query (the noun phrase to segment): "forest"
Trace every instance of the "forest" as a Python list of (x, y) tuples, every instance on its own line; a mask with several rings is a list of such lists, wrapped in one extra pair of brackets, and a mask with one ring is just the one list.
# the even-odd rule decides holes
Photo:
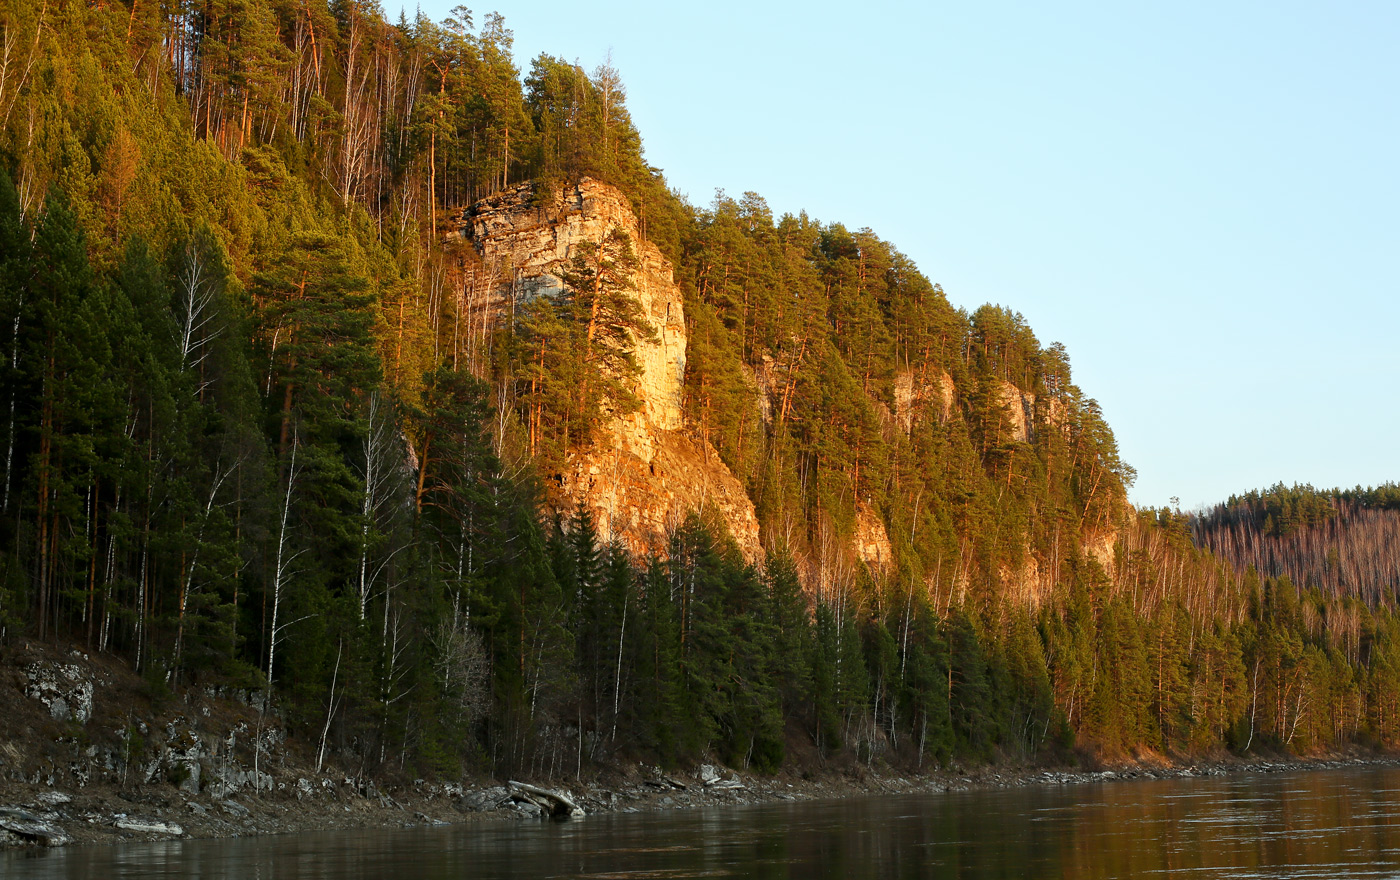
[(1193, 541), (1241, 570), (1252, 568), (1264, 575), (1290, 578), (1293, 582), (1314, 586), (1333, 597), (1360, 597), (1370, 604), (1386, 603), (1400, 585), (1400, 486), (1391, 483), (1369, 488), (1319, 490), (1309, 485), (1279, 485), (1234, 496), (1192, 520)]
[[(1395, 486), (1332, 494), (1275, 486), (1199, 516), (1129, 507), (1132, 476), (1098, 404), (1072, 382), (1069, 354), (1002, 305), (961, 310), (905, 256), (870, 230), (774, 212), (754, 192), (696, 207), (674, 193), (644, 154), (619, 71), (542, 55), (520, 70), (500, 15), (390, 20), (363, 0), (0, 1), (0, 443), (0, 643), (42, 639), (121, 659), (158, 695), (196, 686), (255, 692), (289, 729), (339, 762), (374, 773), (445, 778), (465, 773), (581, 776), (609, 761), (636, 759), (672, 766), (709, 758), (749, 770), (857, 761), (906, 767), (1277, 750), (1301, 753), (1400, 739), (1400, 619), (1394, 607)], [(588, 510), (570, 505), (546, 476), (608, 436), (610, 420), (637, 409), (635, 343), (648, 332), (629, 293), (638, 243), (612, 235), (583, 250), (562, 274), (563, 293), (531, 300), (478, 334), (463, 334), (464, 290), (480, 256), (454, 234), (479, 200), (527, 184), (540, 203), (587, 176), (621, 190), (683, 291), (689, 344), (684, 384), (685, 429), (713, 448), (753, 501), (764, 552), (748, 559), (711, 510), (694, 509), (647, 555), (604, 539)], [(885, 533), (892, 561), (870, 566), (852, 550), (853, 535), (871, 520)]]

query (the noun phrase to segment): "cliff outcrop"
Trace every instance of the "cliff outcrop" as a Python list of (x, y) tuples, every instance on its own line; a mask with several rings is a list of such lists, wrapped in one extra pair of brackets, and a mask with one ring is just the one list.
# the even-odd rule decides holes
[(654, 337), (636, 340), (633, 353), (640, 368), (635, 390), (643, 405), (637, 412), (612, 419), (604, 438), (591, 449), (571, 457), (562, 473), (548, 474), (553, 509), (564, 514), (580, 504), (592, 511), (602, 537), (619, 540), (637, 555), (662, 547), (668, 535), (691, 510), (718, 512), (747, 559), (762, 555), (755, 509), (746, 492), (709, 443), (686, 432), (683, 413), (687, 337), (682, 293), (674, 281), (672, 266), (655, 245), (647, 241), (625, 196), (612, 186), (587, 178), (544, 199), (539, 198), (533, 185), (523, 184), (477, 203), (463, 218), (462, 234), (478, 251), (486, 280), (475, 308), (483, 321), (507, 318), (517, 306), (535, 297), (561, 294), (565, 288), (561, 273), (583, 244), (602, 242), (615, 228), (630, 237), (637, 259), (632, 289)]
[[(463, 215), (459, 233), (480, 257), (468, 289), (470, 322), (483, 330), (493, 322), (511, 320), (516, 310), (537, 297), (563, 295), (570, 263), (585, 245), (600, 243), (616, 229), (630, 237), (637, 260), (630, 287), (652, 332), (650, 338), (633, 340), (638, 370), (634, 390), (642, 404), (636, 412), (613, 418), (598, 443), (571, 456), (563, 467), (545, 475), (550, 511), (566, 515), (579, 504), (591, 511), (604, 540), (617, 539), (638, 556), (663, 548), (668, 536), (692, 510), (718, 515), (750, 561), (762, 557), (757, 516), (747, 491), (708, 442), (687, 428), (684, 412), (687, 330), (684, 301), (669, 261), (646, 237), (626, 196), (613, 186), (588, 178), (546, 196), (527, 183), (482, 200)], [(959, 392), (947, 370), (926, 364), (898, 371), (893, 378), (893, 411), (882, 409), (887, 425), (908, 435), (923, 421), (943, 425), (959, 417)], [(1052, 398), (1047, 409), (1034, 393), (997, 379), (993, 392), (1002, 419), (996, 430), (1005, 442), (1034, 443), (1038, 430), (1063, 419)], [(878, 577), (892, 572), (893, 554), (883, 517), (873, 508), (862, 504), (842, 552)], [(1003, 591), (1035, 606), (1053, 591), (1056, 566), (1028, 551), (1019, 566), (1001, 565), (997, 573)], [(770, 426), (781, 404), (782, 372), (769, 354), (762, 354), (743, 371), (755, 394), (755, 410)], [(1115, 531), (1081, 538), (1081, 550), (1111, 570)]]
[(1036, 396), (1028, 391), (1024, 391), (1010, 382), (999, 381), (996, 388), (996, 399), (1004, 409), (1009, 422), (1006, 427), (1011, 439), (1020, 442), (1030, 442), (1034, 437)]
[(945, 370), (930, 371), (925, 369), (916, 370), (906, 369), (896, 373), (893, 385), (896, 421), (907, 435), (911, 432), (918, 417), (926, 413), (934, 415), (940, 425), (952, 418), (955, 400), (955, 390), (952, 378)]

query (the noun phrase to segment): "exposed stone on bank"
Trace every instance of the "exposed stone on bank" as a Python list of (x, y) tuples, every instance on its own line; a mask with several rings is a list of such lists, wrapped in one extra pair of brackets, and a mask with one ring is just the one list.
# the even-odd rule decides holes
[(67, 845), (71, 840), (62, 828), (53, 823), (50, 816), (41, 816), (13, 806), (2, 806), (0, 810), (0, 828), (20, 841), (27, 841), (50, 847)]
[[(53, 719), (60, 721), (73, 721), (80, 725), (85, 725), (93, 713), (94, 680), (92, 674), (77, 662), (57, 662), (45, 660), (32, 663), (25, 669), (27, 684), (24, 691), (27, 696), (38, 701), (44, 705)], [(86, 656), (73, 651), (74, 658), (86, 660)]]

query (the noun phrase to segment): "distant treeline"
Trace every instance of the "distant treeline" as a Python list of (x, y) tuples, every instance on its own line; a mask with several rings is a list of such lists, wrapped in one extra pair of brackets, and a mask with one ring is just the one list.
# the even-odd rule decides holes
[(1393, 603), (1400, 584), (1400, 486), (1390, 483), (1372, 488), (1318, 490), (1308, 485), (1281, 485), (1235, 497), (1192, 519), (1192, 535), (1197, 544), (1243, 571), (1250, 566), (1265, 576), (1285, 576), (1298, 584), (1317, 588), (1332, 596), (1359, 596), (1371, 603)]

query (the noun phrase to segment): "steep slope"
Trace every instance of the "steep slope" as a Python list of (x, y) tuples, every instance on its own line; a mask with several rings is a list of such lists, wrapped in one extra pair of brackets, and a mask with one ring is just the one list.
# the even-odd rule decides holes
[(472, 304), (474, 321), (508, 323), (516, 308), (539, 296), (560, 296), (565, 290), (561, 274), (582, 245), (600, 243), (618, 229), (630, 238), (639, 261), (630, 287), (654, 336), (633, 342), (639, 370), (634, 389), (642, 404), (637, 412), (612, 418), (601, 441), (572, 457), (561, 471), (545, 475), (554, 511), (567, 514), (578, 504), (590, 510), (604, 540), (618, 539), (638, 556), (664, 549), (667, 538), (689, 512), (715, 509), (747, 558), (754, 560), (762, 554), (753, 504), (709, 442), (687, 433), (683, 409), (687, 338), (683, 299), (670, 263), (645, 236), (624, 194), (614, 187), (586, 177), (537, 205), (535, 185), (524, 184), (479, 202), (464, 215), (462, 233), (478, 249), (485, 278), (480, 299)]
[[(922, 362), (892, 371), (887, 378), (850, 382), (856, 342), (842, 334), (844, 300), (815, 277), (791, 290), (790, 300), (821, 298), (828, 315), (810, 314), (797, 336), (749, 351), (736, 376), (716, 375), (735, 366), (716, 361), (717, 344), (733, 344), (732, 324), (746, 319), (677, 284), (671, 262), (648, 239), (625, 193), (588, 177), (557, 190), (526, 183), (481, 200), (464, 213), (454, 237), (471, 244), (476, 261), (464, 276), (464, 322), (481, 335), (515, 328), (519, 315), (540, 297), (568, 298), (576, 259), (618, 231), (630, 240), (637, 259), (625, 292), (636, 300), (651, 335), (629, 335), (638, 371), (632, 386), (640, 404), (634, 412), (608, 417), (603, 434), (550, 465), (544, 476), (551, 511), (567, 516), (580, 505), (591, 513), (604, 540), (618, 539), (638, 558), (661, 550), (688, 512), (713, 510), (751, 562), (764, 556), (764, 543), (797, 552), (810, 589), (858, 577), (882, 581), (894, 576), (900, 557), (920, 550), (891, 540), (892, 530), (909, 531), (917, 542), (921, 509), (946, 516), (933, 492), (899, 492), (899, 459), (909, 457), (910, 482), (932, 486), (949, 467), (946, 446), (966, 442), (985, 474), (964, 470), (959, 479), (988, 482), (975, 490), (994, 517), (1004, 501), (1042, 505), (1065, 477), (1083, 484), (1078, 522), (1048, 543), (1034, 535), (1034, 523), (1010, 520), (1004, 548), (976, 551), (967, 542), (986, 539), (959, 528), (959, 562), (945, 573), (935, 557), (928, 593), (964, 598), (973, 583), (985, 594), (1036, 607), (1057, 588), (1059, 559), (1073, 553), (1093, 558), (1111, 575), (1121, 519), (1122, 474), (1114, 470), (1111, 436), (1062, 375), (1047, 380), (1033, 369), (1023, 370), (1016, 385), (1002, 360), (1040, 358), (1039, 346), (1019, 322), (1019, 353), (1003, 340), (981, 365), (942, 359), (926, 348)], [(814, 451), (836, 495), (789, 499), (762, 541), (756, 503), (789, 478), (809, 468)], [(748, 442), (769, 449), (769, 477), (753, 472), (754, 460), (718, 450), (736, 421), (763, 435)], [(976, 323), (952, 313), (959, 334), (985, 350), (1008, 317), (993, 311)], [(887, 305), (881, 322), (890, 338), (906, 332)], [(711, 407), (718, 394), (728, 394), (734, 411), (716, 414)], [(819, 251), (798, 256), (809, 268), (830, 261)], [(825, 462), (835, 439), (846, 463)], [(689, 352), (698, 333), (703, 353), (692, 366)], [(685, 265), (686, 274), (705, 270), (704, 256)], [(798, 509), (808, 524), (797, 534), (790, 527)], [(834, 438), (813, 438), (813, 426), (825, 424)], [(1066, 476), (1053, 472), (1066, 451), (1070, 459)], [(941, 297), (929, 300), (926, 310), (948, 309)], [(875, 259), (880, 241), (867, 241), (867, 259)], [(1008, 492), (1021, 468), (1021, 493)], [(1085, 516), (1095, 504), (1103, 508), (1093, 520)]]

